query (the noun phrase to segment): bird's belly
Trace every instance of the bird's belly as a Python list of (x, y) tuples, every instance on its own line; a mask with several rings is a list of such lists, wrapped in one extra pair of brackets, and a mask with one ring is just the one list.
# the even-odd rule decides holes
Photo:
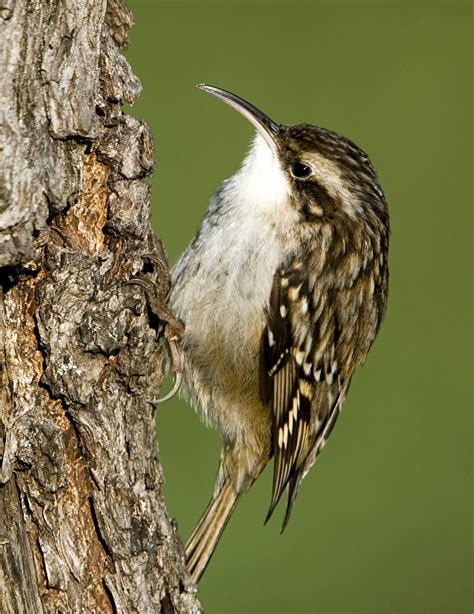
[(216, 259), (216, 247), (211, 240), (194, 253), (190, 247), (177, 266), (178, 270), (171, 295), (171, 306), (185, 324), (183, 347), (185, 358), (185, 384), (195, 405), (207, 423), (217, 427), (221, 433), (225, 444), (231, 447), (270, 445), (270, 409), (262, 403), (260, 392), (260, 366), (261, 342), (274, 273), (280, 262), (280, 251), (273, 235), (257, 237), (243, 233), (236, 242), (235, 235), (226, 242), (225, 237), (219, 236), (218, 263)]

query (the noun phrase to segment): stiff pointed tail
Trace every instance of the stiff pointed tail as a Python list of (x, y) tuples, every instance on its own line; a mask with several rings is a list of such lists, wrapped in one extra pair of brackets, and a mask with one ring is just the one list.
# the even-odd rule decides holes
[(185, 546), (187, 567), (194, 581), (198, 582), (206, 567), (216, 547), (222, 533), (236, 505), (240, 495), (235, 492), (232, 486), (228, 481), (224, 481), (221, 488), (215, 495), (209, 504)]

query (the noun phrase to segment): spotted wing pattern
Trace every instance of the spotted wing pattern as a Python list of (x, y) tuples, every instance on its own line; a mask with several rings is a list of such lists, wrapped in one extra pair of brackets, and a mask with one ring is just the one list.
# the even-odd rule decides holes
[(271, 388), (270, 396), (273, 416), (273, 436), (274, 470), (272, 497), (267, 519), (271, 516), (284, 490), (288, 486), (288, 502), (283, 528), (287, 524), (300, 481), (305, 460), (312, 451), (321, 449), (340, 409), (341, 383), (335, 352), (337, 341), (337, 325), (335, 313), (328, 301), (328, 293), (316, 288), (309, 287), (302, 263), (295, 259), (275, 273), (269, 306), (269, 312), (263, 342), (264, 372), (262, 376)]

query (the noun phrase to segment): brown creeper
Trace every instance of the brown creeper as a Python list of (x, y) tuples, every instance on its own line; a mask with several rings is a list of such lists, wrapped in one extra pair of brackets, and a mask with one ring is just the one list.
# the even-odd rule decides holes
[(283, 529), (287, 523), (302, 481), (324, 446), (338, 416), (356, 367), (363, 363), (384, 314), (387, 296), (389, 220), (386, 200), (368, 156), (350, 140), (334, 132), (310, 125), (279, 125), (242, 98), (219, 88), (201, 85), (201, 89), (217, 97), (241, 113), (257, 130), (256, 138), (240, 169), (217, 190), (192, 242), (173, 269), (170, 303), (177, 317), (183, 320), (184, 384), (191, 399), (207, 423), (219, 429), (222, 439), (222, 453), (213, 497), (185, 547), (189, 571), (198, 581), (241, 494), (251, 486), (273, 455), (274, 459), (273, 493), (267, 518), (271, 515), (285, 489), (287, 498)]

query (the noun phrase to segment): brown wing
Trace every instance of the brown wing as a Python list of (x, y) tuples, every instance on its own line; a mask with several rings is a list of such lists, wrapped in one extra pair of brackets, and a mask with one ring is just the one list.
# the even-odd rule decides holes
[(299, 483), (299, 473), (309, 452), (314, 449), (322, 435), (326, 436), (327, 426), (334, 423), (338, 411), (341, 386), (335, 354), (337, 330), (335, 312), (331, 307), (327, 292), (319, 296), (315, 288), (309, 288), (303, 265), (294, 259), (289, 266), (283, 267), (275, 274), (270, 300), (268, 319), (263, 340), (263, 355), (267, 390), (270, 384), (273, 425), (274, 472), (272, 498), (266, 519), (270, 517), (287, 485), (289, 486), (287, 511), (283, 527), (286, 526), (296, 494), (295, 486)]

